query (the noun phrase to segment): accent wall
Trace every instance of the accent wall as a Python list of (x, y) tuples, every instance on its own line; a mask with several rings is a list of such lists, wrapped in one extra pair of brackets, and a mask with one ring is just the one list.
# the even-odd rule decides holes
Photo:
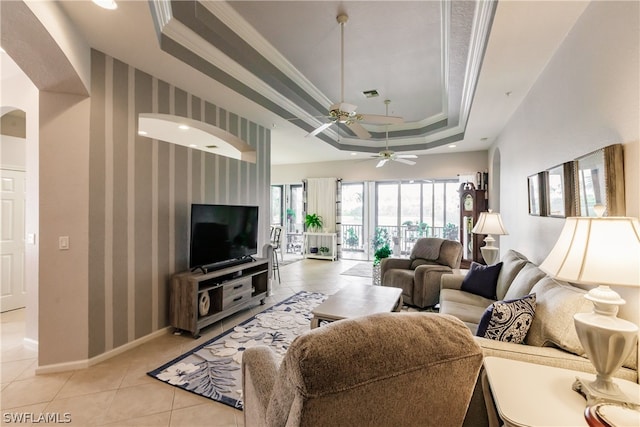
[[(270, 164), (270, 131), (248, 120), (97, 51), (92, 50), (91, 122), (89, 179), (89, 357), (95, 356), (145, 336), (168, 325), (169, 281), (173, 273), (188, 269), (190, 203), (216, 203), (260, 206), (260, 221), (262, 232), (258, 244), (261, 248), (268, 240)], [(141, 136), (137, 132), (137, 118), (139, 113), (162, 113), (199, 120), (218, 127), (244, 140), (257, 150), (257, 164), (244, 162)]]

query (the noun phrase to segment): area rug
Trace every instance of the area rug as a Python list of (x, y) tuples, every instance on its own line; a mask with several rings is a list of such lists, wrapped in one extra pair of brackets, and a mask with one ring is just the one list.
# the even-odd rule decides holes
[(372, 277), (373, 262), (363, 262), (359, 263), (345, 271), (340, 274), (342, 275), (347, 275), (363, 277)]
[(302, 291), (245, 321), (234, 328), (212, 339), (147, 374), (152, 377), (169, 384), (239, 409), (243, 409), (241, 363), (244, 350), (257, 345), (267, 345), (273, 349), (278, 359), (281, 360), (293, 339), (310, 329), (311, 311), (328, 297), (320, 293)]

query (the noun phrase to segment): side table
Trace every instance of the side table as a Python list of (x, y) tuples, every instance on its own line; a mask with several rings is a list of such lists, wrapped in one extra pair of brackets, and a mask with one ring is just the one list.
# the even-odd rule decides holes
[[(591, 380), (596, 375), (582, 372), (496, 357), (485, 357), (484, 366), (495, 404), (500, 417), (507, 427), (514, 426), (588, 426), (584, 415), (587, 400), (571, 388), (577, 376)], [(640, 385), (621, 379), (613, 379), (634, 403), (640, 403)], [(640, 412), (637, 419), (635, 425), (640, 425)]]

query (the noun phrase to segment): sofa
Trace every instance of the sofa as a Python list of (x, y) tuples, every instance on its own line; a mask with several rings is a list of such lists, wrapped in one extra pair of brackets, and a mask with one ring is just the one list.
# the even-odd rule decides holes
[(309, 331), (293, 340), (279, 366), (274, 352), (269, 347), (261, 346), (246, 349), (242, 361), (244, 411), (244, 426), (422, 426), (426, 425), (459, 427), (464, 419), (482, 363), (481, 350), (464, 324), (456, 318), (432, 313), (379, 313), (373, 315), (334, 322)]
[[(548, 276), (523, 255), (511, 249), (505, 253), (497, 280), (493, 299), (463, 290), (464, 275), (445, 275), (441, 277), (440, 304), (440, 313), (457, 317), (465, 323), (472, 333), (476, 334), (483, 315), (489, 306), (498, 301), (521, 299), (531, 294), (535, 294), (535, 312), (524, 341), (519, 344), (475, 336), (476, 342), (481, 346), (484, 356), (493, 356), (592, 373), (596, 373), (580, 343), (574, 326), (573, 315), (579, 312), (587, 312), (592, 310), (592, 303), (584, 298), (586, 291), (564, 282), (558, 281)], [(465, 425), (473, 426), (498, 425), (499, 421), (493, 408), (486, 380), (482, 386), (482, 375), (476, 387)], [(638, 383), (638, 353), (637, 348), (614, 375)]]
[(462, 245), (457, 241), (438, 238), (419, 238), (413, 247), (409, 258), (397, 258), (391, 257), (382, 259), (380, 267), (381, 285), (402, 288), (403, 303), (422, 308), (432, 307), (439, 303), (440, 279), (442, 275), (451, 273), (460, 266), (462, 255)]

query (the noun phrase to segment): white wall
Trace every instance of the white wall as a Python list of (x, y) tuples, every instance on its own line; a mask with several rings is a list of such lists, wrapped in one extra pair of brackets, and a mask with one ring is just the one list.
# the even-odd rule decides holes
[(22, 141), (23, 147), (23, 166), (26, 171), (26, 198), (25, 233), (36, 235), (35, 244), (26, 244), (25, 249), (25, 284), (27, 291), (26, 325), (25, 336), (27, 340), (34, 343), (38, 342), (38, 289), (39, 237), (38, 233), (39, 221), (39, 212), (38, 208), (39, 192), (38, 174), (39, 166), (39, 95), (36, 87), (11, 59), (7, 54), (2, 53), (2, 75), (0, 95), (0, 105), (3, 113), (16, 109), (24, 110), (26, 114), (26, 138), (23, 140), (19, 138), (3, 137), (3, 141), (12, 139)]
[(479, 171), (484, 171), (488, 170), (487, 151), (476, 151), (453, 154), (439, 154), (420, 156), (416, 161), (416, 165), (411, 166), (396, 162), (388, 162), (384, 167), (376, 168), (377, 160), (371, 158), (369, 154), (360, 154), (352, 160), (331, 162), (309, 163), (294, 165), (273, 165), (271, 173), (271, 184), (299, 183), (306, 178), (332, 177), (341, 178), (344, 182), (403, 179), (434, 179), (455, 178), (459, 174), (474, 174)]
[[(564, 223), (563, 219), (528, 216), (527, 176), (617, 142), (624, 144), (627, 215), (637, 217), (640, 211), (638, 184), (640, 173), (639, 149), (640, 131), (640, 60), (639, 56), (640, 2), (591, 2), (579, 19), (490, 150), (490, 158), (499, 148), (501, 171), (501, 215), (511, 235), (501, 237), (502, 252), (508, 248), (518, 250), (537, 263), (543, 261), (555, 242)], [(621, 311), (626, 318), (633, 317), (638, 322), (638, 296), (627, 290), (620, 290), (628, 303)]]

